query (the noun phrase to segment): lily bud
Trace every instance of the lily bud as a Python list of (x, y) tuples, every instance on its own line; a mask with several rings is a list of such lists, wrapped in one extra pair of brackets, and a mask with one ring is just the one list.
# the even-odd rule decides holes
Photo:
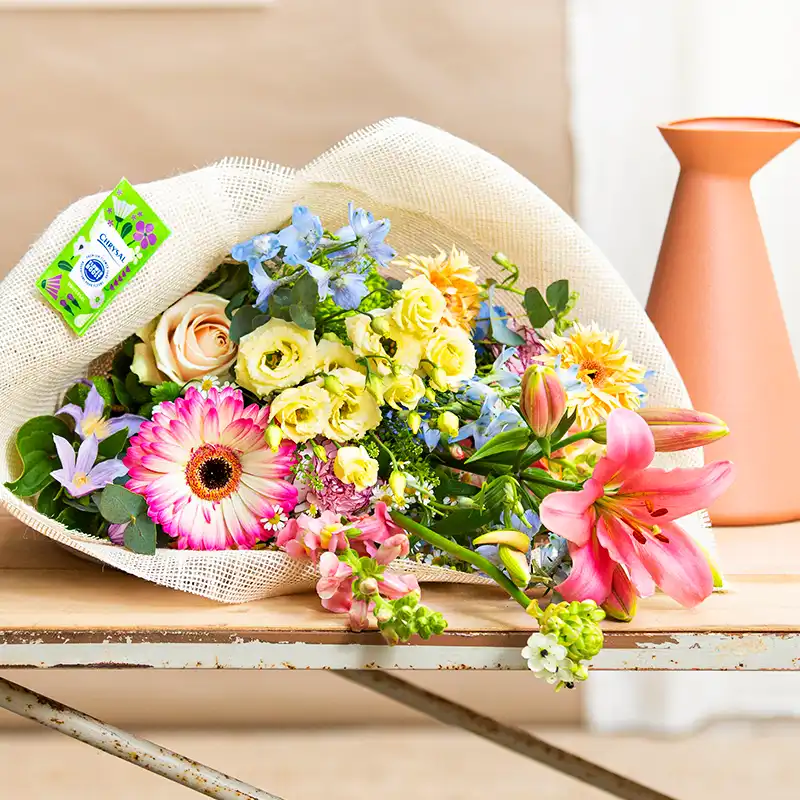
[(611, 592), (602, 607), (608, 617), (621, 622), (628, 622), (632, 620), (636, 612), (637, 604), (637, 596), (631, 581), (623, 568), (617, 564), (612, 576)]
[(283, 437), (282, 429), (276, 424), (272, 423), (267, 428), (265, 432), (265, 439), (272, 452), (276, 452), (279, 450)]
[[(729, 434), (729, 428), (722, 420), (711, 414), (690, 409), (672, 408), (647, 408), (637, 412), (647, 423), (654, 438), (656, 452), (674, 452), (708, 445)], [(604, 445), (607, 440), (606, 425), (599, 425), (592, 433), (592, 439)]]
[(391, 326), (387, 316), (378, 316), (371, 319), (370, 328), (377, 334), (383, 337), (387, 337), (389, 335)]
[(490, 544), (503, 545), (509, 547), (523, 553), (527, 553), (530, 547), (531, 541), (529, 536), (522, 532), (513, 529), (494, 530), (476, 537), (473, 541), (473, 545), (477, 546)]
[(409, 428), (412, 433), (416, 435), (421, 427), (422, 419), (421, 415), (415, 411), (411, 411), (408, 415), (407, 419), (407, 423)]
[(501, 561), (513, 583), (518, 587), (523, 589), (527, 587), (531, 578), (531, 570), (527, 555), (512, 547), (505, 545), (498, 546), (498, 554)]
[(431, 371), (430, 382), (431, 387), (437, 391), (441, 391), (442, 392), (447, 391), (448, 387), (447, 382), (447, 375), (444, 369), (440, 367), (436, 367)]
[(566, 392), (554, 369), (536, 364), (528, 368), (522, 378), (520, 398), (520, 411), (530, 426), (535, 436), (540, 439), (548, 437), (556, 430), (565, 413), (567, 399)]
[(344, 387), (339, 378), (331, 374), (327, 374), (323, 379), (323, 386), (329, 393), (335, 397), (341, 397), (345, 392)]
[(452, 412), (446, 411), (438, 417), (437, 424), (438, 430), (447, 436), (452, 437), (457, 435), (460, 427), (458, 417)]
[(406, 476), (401, 472), (397, 470), (393, 470), (388, 480), (389, 486), (394, 496), (398, 500), (402, 500), (404, 497), (407, 484)]

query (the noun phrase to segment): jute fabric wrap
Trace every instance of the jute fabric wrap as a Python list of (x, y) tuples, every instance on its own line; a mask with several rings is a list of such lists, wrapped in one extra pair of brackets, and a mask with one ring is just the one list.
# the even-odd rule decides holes
[[(20, 466), (14, 445), (15, 430), (31, 416), (54, 413), (65, 389), (87, 372), (87, 367), (192, 289), (213, 269), (238, 241), (284, 225), (295, 203), (307, 204), (332, 230), (344, 223), (348, 200), (392, 221), (389, 240), (399, 253), (431, 254), (454, 244), (466, 251), (485, 277), (500, 274), (489, 256), (499, 249), (522, 267), (521, 286), (542, 286), (566, 276), (582, 296), (577, 310), (581, 320), (620, 330), (635, 358), (656, 372), (649, 384), (651, 405), (689, 406), (686, 390), (661, 340), (623, 280), (571, 218), (523, 176), (492, 155), (442, 131), (409, 119), (389, 119), (355, 133), (299, 171), (260, 161), (235, 157), (192, 172), (136, 187), (173, 233), (83, 337), (77, 338), (38, 294), (35, 281), (106, 195), (102, 193), (80, 199), (60, 214), (0, 285), (0, 350), (4, 363), (0, 376), (0, 434), (7, 454), (0, 467), (3, 482), (18, 477)], [(231, 604), (312, 588), (316, 579), (314, 568), (275, 551), (195, 552), (160, 549), (155, 556), (142, 556), (67, 528), (37, 512), (31, 504), (0, 487), (0, 499), (9, 512), (34, 529), (80, 553), (146, 580)], [(406, 562), (401, 567), (416, 572), (421, 580), (484, 582), (476, 575)], [(703, 462), (701, 452), (693, 451), (661, 457), (662, 466), (696, 466)], [(709, 547), (713, 544), (704, 513), (685, 519), (685, 525)]]

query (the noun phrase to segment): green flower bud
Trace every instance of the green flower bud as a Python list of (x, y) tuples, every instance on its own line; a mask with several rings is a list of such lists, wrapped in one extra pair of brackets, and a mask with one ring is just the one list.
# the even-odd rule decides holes
[(447, 382), (447, 374), (443, 368), (439, 367), (435, 367), (432, 371), (430, 377), (430, 385), (437, 391), (445, 392), (449, 388)]
[(459, 419), (453, 412), (446, 411), (437, 418), (437, 429), (447, 436), (452, 437), (457, 435), (460, 428)]
[(436, 394), (431, 387), (427, 387), (425, 391), (425, 396), (428, 401), (433, 402), (436, 400)]
[(323, 379), (323, 386), (329, 393), (335, 397), (342, 397), (345, 393), (345, 389), (339, 378), (330, 374), (326, 374)]
[(531, 576), (531, 567), (526, 554), (521, 552), (513, 547), (506, 545), (500, 545), (498, 548), (498, 554), (500, 559), (513, 583), (518, 587), (523, 589), (527, 587), (530, 582)]
[(370, 325), (371, 328), (374, 332), (382, 337), (388, 337), (391, 331), (391, 327), (388, 316), (377, 316), (372, 318)]
[(316, 442), (311, 442), (310, 446), (315, 457), (321, 460), (323, 463), (328, 461), (328, 456), (326, 451), (324, 447), (320, 444)]
[(404, 497), (407, 484), (407, 480), (405, 474), (397, 470), (393, 470), (388, 480), (389, 486), (394, 496), (398, 501), (402, 501)]
[(422, 419), (421, 415), (415, 411), (411, 411), (408, 415), (407, 419), (407, 423), (409, 428), (412, 433), (416, 435), (421, 427)]

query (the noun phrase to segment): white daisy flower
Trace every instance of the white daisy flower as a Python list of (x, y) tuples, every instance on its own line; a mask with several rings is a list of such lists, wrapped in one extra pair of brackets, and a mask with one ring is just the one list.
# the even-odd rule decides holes
[(188, 383), (187, 388), (190, 386), (196, 388), (203, 397), (207, 397), (210, 390), (213, 388), (220, 390), (231, 386), (231, 382), (221, 382), (219, 377), (215, 375), (208, 375)]
[(522, 651), (522, 655), (527, 661), (528, 667), (539, 677), (546, 678), (550, 683), (549, 677), (557, 674), (563, 667), (564, 662), (571, 663), (566, 659), (567, 649), (559, 643), (555, 634), (544, 634), (540, 632), (535, 632), (529, 638), (526, 646)]
[(288, 516), (280, 507), (275, 509), (272, 515), (261, 519), (260, 521), (266, 530), (272, 532), (276, 532), (282, 529), (288, 521)]

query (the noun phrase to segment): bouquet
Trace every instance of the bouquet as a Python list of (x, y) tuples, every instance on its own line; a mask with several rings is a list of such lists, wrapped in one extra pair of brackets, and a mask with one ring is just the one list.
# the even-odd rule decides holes
[(676, 521), (709, 505), (733, 480), (729, 462), (669, 471), (651, 467), (655, 454), (703, 446), (728, 433), (723, 422), (707, 413), (646, 405), (651, 371), (632, 357), (618, 333), (580, 320), (580, 298), (564, 278), (540, 288), (520, 285), (520, 268), (501, 252), (491, 256), (498, 277), (486, 277), (457, 246), (399, 257), (388, 241), (391, 223), (349, 203), (346, 224), (338, 228), (300, 204), (284, 226), (242, 241), (197, 287), (122, 343), (105, 369), (73, 383), (54, 414), (30, 418), (15, 437), (24, 470), (6, 488), (67, 527), (146, 556), (162, 548), (185, 550), (279, 550), (316, 568), (319, 600), (330, 612), (346, 614), (354, 631), (374, 623), (390, 644), (437, 635), (447, 627), (441, 614), (423, 604), (418, 578), (401, 561), (478, 574), (500, 585), (539, 625), (522, 654), (535, 673), (561, 688), (587, 678), (587, 663), (602, 647), (601, 618), (632, 619), (638, 598), (660, 589), (688, 607), (709, 595), (720, 579), (705, 549)]

